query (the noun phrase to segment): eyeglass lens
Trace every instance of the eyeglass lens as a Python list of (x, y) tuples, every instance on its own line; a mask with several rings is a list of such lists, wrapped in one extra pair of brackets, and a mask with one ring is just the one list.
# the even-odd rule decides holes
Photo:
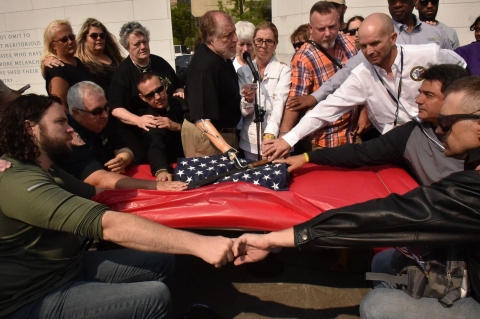
[(347, 33), (351, 36), (353, 36), (357, 33), (358, 29), (359, 28), (354, 28), (356, 29), (351, 29), (347, 30)]
[(109, 111), (109, 106), (107, 105), (103, 106), (105, 107), (100, 107), (96, 108), (90, 112), (92, 115), (96, 116), (101, 115), (104, 111), (107, 112)]
[(439, 1), (440, 0), (421, 0), (419, 1), (420, 5), (425, 6), (427, 6), (429, 2), (433, 4), (431, 5), (438, 5)]
[(156, 93), (159, 94), (163, 92), (165, 87), (163, 85), (159, 87), (153, 91), (149, 93), (144, 95), (144, 97), (149, 99), (154, 97), (154, 96)]
[(267, 46), (271, 46), (275, 44), (275, 41), (270, 39), (264, 39), (258, 38), (254, 40), (254, 41), (257, 46), (261, 46), (264, 42)]
[(292, 44), (295, 49), (299, 49), (304, 43), (305, 42), (296, 42), (292, 43)]
[(104, 33), (90, 33), (89, 35), (92, 39), (96, 40), (98, 38), (104, 39), (106, 38), (106, 34)]
[(69, 38), (71, 41), (75, 41), (76, 35), (74, 34), (70, 34), (70, 35), (62, 37), (62, 38), (58, 40), (54, 40), (53, 42), (59, 42), (64, 43), (68, 42)]

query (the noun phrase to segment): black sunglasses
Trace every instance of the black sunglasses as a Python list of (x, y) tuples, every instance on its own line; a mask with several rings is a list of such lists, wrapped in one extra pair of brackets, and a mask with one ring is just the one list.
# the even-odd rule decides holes
[(142, 94), (145, 98), (150, 99), (154, 97), (156, 93), (160, 94), (161, 93), (164, 91), (165, 87), (166, 86), (162, 85), (161, 86), (151, 92), (147, 94)]
[(298, 49), (306, 42), (292, 42), (292, 47), (293, 45), (294, 49)]
[(440, 115), (437, 117), (437, 121), (439, 125), (443, 132), (448, 132), (457, 121), (468, 119), (480, 119), (480, 115), (476, 115), (472, 113), (468, 114), (460, 114), (446, 115), (444, 116)]
[(359, 28), (354, 28), (356, 29), (350, 29), (345, 32), (347, 33), (351, 36), (354, 36), (357, 32)]
[(78, 110), (87, 113), (89, 113), (94, 116), (98, 116), (102, 114), (103, 114), (104, 111), (108, 113), (109, 109), (109, 107), (110, 106), (106, 105), (103, 107), (98, 107), (92, 110), (92, 111), (76, 108)]
[(106, 38), (106, 34), (104, 33), (92, 33), (88, 34), (88, 36), (95, 40), (99, 38), (101, 39), (105, 39)]
[(51, 42), (57, 42), (66, 43), (69, 41), (67, 40), (75, 41), (76, 35), (74, 34), (70, 34), (70, 35), (62, 37), (62, 38), (58, 40), (54, 40)]
[(420, 0), (419, 3), (422, 6), (427, 6), (429, 2), (433, 5), (438, 5), (439, 1), (440, 0)]

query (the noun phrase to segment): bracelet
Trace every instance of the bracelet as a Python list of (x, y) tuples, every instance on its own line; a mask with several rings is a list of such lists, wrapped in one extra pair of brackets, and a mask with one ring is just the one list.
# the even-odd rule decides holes
[(269, 133), (264, 133), (263, 136), (263, 138), (275, 139), (275, 136), (273, 134)]
[(126, 163), (127, 161), (127, 159), (125, 157), (121, 156), (118, 157)]
[(306, 162), (307, 163), (309, 163), (309, 157), (307, 153), (305, 152), (304, 154)]
[(155, 173), (155, 177), (159, 177), (157, 176), (160, 175), (162, 173), (167, 172), (168, 174), (168, 170), (166, 169), (161, 169), (157, 170), (157, 172)]
[(279, 132), (279, 135), (284, 135), (289, 133), (291, 131), (286, 131), (282, 132)]

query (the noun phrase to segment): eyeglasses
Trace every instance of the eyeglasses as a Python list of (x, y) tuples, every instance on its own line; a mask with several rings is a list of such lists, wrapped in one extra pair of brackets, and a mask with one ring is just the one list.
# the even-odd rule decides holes
[(98, 107), (92, 110), (92, 111), (76, 108), (78, 110), (83, 112), (88, 113), (94, 116), (98, 116), (102, 114), (103, 114), (104, 111), (108, 113), (109, 109), (109, 105), (108, 104), (103, 107)]
[(298, 49), (302, 47), (301, 46), (306, 42), (292, 42), (292, 47), (293, 45), (294, 49)]
[(350, 29), (345, 32), (347, 33), (351, 36), (354, 36), (357, 32), (359, 28), (354, 28), (356, 29)]
[(147, 94), (142, 94), (146, 99), (150, 99), (154, 98), (155, 94), (159, 94), (161, 93), (165, 90), (165, 86), (163, 85), (161, 85), (161, 86), (151, 92)]
[(103, 39), (107, 38), (105, 33), (91, 33), (87, 35), (93, 39), (93, 40), (97, 40), (98, 38)]
[(446, 115), (444, 116), (440, 115), (437, 117), (437, 121), (439, 125), (443, 132), (448, 132), (457, 121), (468, 119), (480, 119), (480, 115), (476, 115), (472, 113), (478, 112), (480, 111), (475, 111), (475, 112), (467, 114), (460, 114)]
[(429, 2), (433, 5), (435, 6), (438, 5), (439, 1), (440, 0), (420, 0), (419, 3), (422, 6), (427, 6)]
[(69, 41), (67, 40), (75, 41), (76, 35), (74, 34), (70, 34), (70, 35), (62, 37), (62, 38), (58, 40), (54, 40), (51, 42), (57, 42), (66, 43)]
[(275, 45), (275, 41), (270, 39), (266, 39), (256, 38), (258, 39), (254, 39), (254, 41), (255, 45), (259, 47), (262, 46), (263, 43), (265, 43), (267, 47), (269, 47)]

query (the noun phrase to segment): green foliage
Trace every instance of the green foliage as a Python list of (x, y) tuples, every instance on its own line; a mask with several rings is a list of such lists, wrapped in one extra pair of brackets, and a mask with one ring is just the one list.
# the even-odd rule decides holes
[(233, 7), (229, 9), (219, 0), (218, 3), (219, 9), (229, 14), (233, 17), (235, 21), (245, 20), (257, 25), (261, 22), (267, 21), (271, 21), (271, 0), (225, 0), (225, 2)]
[(198, 32), (197, 28), (195, 24), (195, 19), (191, 13), (190, 5), (186, 3), (182, 2), (177, 2), (176, 6), (171, 8), (172, 29), (173, 33), (174, 40), (174, 44), (179, 45), (183, 45), (192, 46), (195, 41)]

